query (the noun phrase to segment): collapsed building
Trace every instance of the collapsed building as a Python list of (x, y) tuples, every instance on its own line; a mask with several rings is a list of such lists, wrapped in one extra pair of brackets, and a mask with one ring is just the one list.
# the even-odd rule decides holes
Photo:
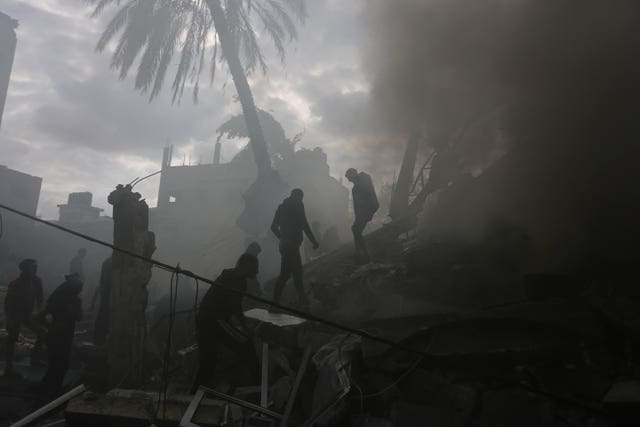
[[(261, 266), (261, 277), (268, 280), (276, 276), (279, 266), (277, 251), (277, 242), (267, 229), (258, 234), (249, 234), (236, 224), (244, 206), (243, 196), (255, 179), (257, 171), (248, 145), (226, 163), (220, 163), (221, 144), (220, 139), (224, 136), (231, 138), (247, 138), (242, 116), (235, 116), (220, 127), (213, 161), (207, 164), (187, 165), (172, 165), (172, 147), (164, 148), (157, 206), (151, 209), (151, 227), (156, 234), (158, 243), (158, 258), (169, 260), (179, 260), (197, 271), (212, 275), (233, 262), (251, 241), (258, 241), (265, 252), (265, 262)], [(274, 165), (290, 189), (301, 188), (305, 194), (305, 204), (309, 221), (317, 225), (320, 231), (319, 240), (328, 232), (338, 237), (324, 249), (330, 251), (350, 236), (349, 191), (330, 174), (327, 156), (320, 148), (310, 149), (296, 149), (297, 140), (288, 140), (281, 125), (268, 112), (260, 111), (260, 117)]]

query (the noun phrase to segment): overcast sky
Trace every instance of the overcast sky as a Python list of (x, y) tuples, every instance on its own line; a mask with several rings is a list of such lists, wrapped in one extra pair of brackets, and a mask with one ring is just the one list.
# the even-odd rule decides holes
[[(169, 74), (162, 94), (150, 104), (146, 96), (133, 90), (132, 76), (122, 82), (115, 70), (109, 69), (110, 53), (95, 53), (95, 44), (106, 22), (117, 9), (107, 9), (100, 18), (90, 18), (90, 9), (82, 0), (3, 0), (0, 10), (19, 21), (18, 42), (0, 136), (0, 164), (44, 178), (38, 214), (46, 218), (57, 217), (57, 204), (64, 203), (70, 191), (92, 191), (95, 205), (107, 209), (106, 195), (118, 183), (125, 183), (159, 169), (163, 147), (168, 143), (174, 144), (174, 164), (193, 153), (192, 162), (212, 156), (216, 127), (241, 109), (234, 100), (235, 90), (226, 71), (219, 74), (213, 86), (202, 85), (199, 104), (193, 104), (190, 95), (185, 95), (181, 103), (172, 105), (169, 90), (173, 75)], [(363, 0), (313, 0), (308, 2), (310, 19), (300, 32), (300, 39), (289, 46), (284, 69), (275, 58), (271, 61), (268, 78), (256, 74), (251, 80), (257, 105), (273, 114), (283, 125), (289, 137), (305, 129), (304, 147), (321, 146), (328, 154), (332, 174), (338, 178), (350, 166), (372, 171), (381, 181), (393, 168), (393, 162), (380, 169), (379, 158), (395, 159), (398, 153), (382, 151), (374, 119), (369, 107), (369, 84), (362, 68), (361, 47), (365, 34), (362, 23)], [(136, 188), (155, 206), (158, 178), (152, 178)], [(236, 148), (226, 144), (222, 155), (228, 160)]]

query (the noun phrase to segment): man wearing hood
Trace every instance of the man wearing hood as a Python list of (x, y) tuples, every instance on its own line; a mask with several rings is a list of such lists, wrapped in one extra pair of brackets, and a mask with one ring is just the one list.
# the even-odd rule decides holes
[(57, 397), (62, 387), (64, 378), (69, 365), (76, 322), (82, 319), (82, 304), (81, 295), (83, 284), (78, 275), (74, 273), (65, 277), (65, 281), (55, 289), (48, 299), (46, 306), (41, 315), (48, 320), (48, 330), (46, 338), (46, 342), (48, 349), (48, 369), (40, 384), (41, 399), (48, 401)]
[(294, 284), (301, 302), (304, 306), (309, 306), (309, 301), (304, 291), (302, 264), (300, 252), (300, 247), (303, 241), (303, 232), (311, 242), (314, 250), (318, 249), (319, 245), (308, 223), (303, 202), (303, 192), (299, 189), (293, 189), (289, 197), (282, 202), (277, 209), (270, 229), (279, 240), (279, 249), (281, 256), (281, 266), (280, 273), (274, 288), (274, 301), (279, 302), (285, 285), (289, 278), (293, 275)]
[(196, 317), (196, 324), (199, 352), (199, 366), (192, 392), (195, 392), (200, 385), (212, 385), (216, 368), (218, 344), (222, 343), (236, 354), (248, 369), (255, 384), (259, 384), (258, 361), (255, 349), (249, 336), (241, 329), (244, 325), (244, 319), (242, 307), (242, 295), (238, 292), (247, 292), (247, 280), (255, 278), (259, 269), (257, 257), (249, 253), (245, 253), (240, 256), (234, 269), (225, 269), (216, 280), (215, 285), (211, 286), (202, 299)]
[(14, 369), (13, 364), (15, 345), (23, 325), (34, 332), (38, 336), (31, 355), (31, 361), (32, 365), (38, 362), (38, 356), (42, 349), (42, 337), (43, 331), (34, 320), (34, 309), (40, 312), (43, 302), (43, 289), (41, 280), (37, 275), (37, 262), (33, 259), (25, 259), (19, 263), (20, 275), (17, 279), (10, 283), (5, 300), (5, 319), (8, 336), (5, 348), (5, 358), (6, 362), (5, 375), (10, 376), (17, 375)]

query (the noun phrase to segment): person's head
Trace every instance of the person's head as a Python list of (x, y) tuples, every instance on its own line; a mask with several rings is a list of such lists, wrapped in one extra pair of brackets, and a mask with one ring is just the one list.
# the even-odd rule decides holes
[(82, 248), (78, 250), (78, 255), (83, 258), (86, 256), (87, 250), (84, 248)]
[(354, 182), (358, 175), (358, 174), (357, 170), (353, 168), (350, 168), (346, 171), (345, 176), (350, 182)]
[(301, 202), (303, 200), (304, 194), (302, 190), (298, 188), (296, 188), (292, 190), (290, 194), (291, 199), (297, 201)]
[(239, 258), (234, 269), (238, 272), (245, 278), (254, 278), (257, 276), (259, 269), (259, 264), (258, 260), (256, 256), (248, 253), (243, 253)]
[(73, 273), (65, 276), (66, 282), (67, 291), (71, 294), (77, 295), (81, 293), (83, 285), (82, 281), (78, 273)]
[(31, 276), (35, 275), (37, 271), (37, 263), (35, 259), (25, 259), (20, 262), (18, 266), (20, 270), (22, 275)]
[(258, 242), (252, 241), (248, 246), (245, 252), (246, 253), (252, 255), (256, 257), (262, 252), (262, 249)]

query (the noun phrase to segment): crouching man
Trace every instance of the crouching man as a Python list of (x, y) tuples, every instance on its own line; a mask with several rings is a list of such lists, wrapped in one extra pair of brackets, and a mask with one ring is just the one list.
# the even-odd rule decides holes
[(255, 279), (258, 272), (258, 260), (256, 256), (245, 252), (237, 261), (235, 268), (224, 270), (216, 280), (216, 285), (211, 286), (203, 298), (196, 316), (196, 325), (199, 350), (199, 367), (191, 393), (194, 393), (200, 385), (211, 386), (213, 381), (216, 368), (218, 344), (222, 343), (237, 355), (238, 359), (247, 367), (255, 384), (259, 384), (258, 359), (251, 339), (244, 331), (244, 318), (242, 308), (242, 295), (229, 290), (247, 292), (247, 279)]

